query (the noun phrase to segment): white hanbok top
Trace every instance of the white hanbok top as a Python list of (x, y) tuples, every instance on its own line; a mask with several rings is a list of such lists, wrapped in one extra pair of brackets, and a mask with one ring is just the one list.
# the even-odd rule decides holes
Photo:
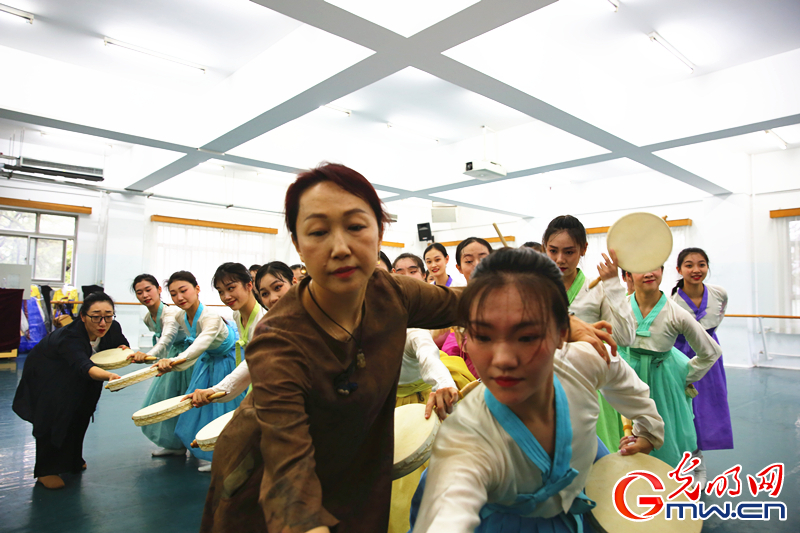
[[(485, 402), (485, 385), (480, 385), (459, 403), (454, 413), (444, 421), (434, 442), (425, 490), (414, 532), (472, 532), (480, 523), (479, 511), (488, 503), (512, 505), (519, 494), (532, 494), (543, 486), (541, 471), (493, 416)], [(613, 356), (610, 366), (585, 342), (569, 343), (555, 353), (554, 370), (567, 396), (572, 432), (572, 454), (570, 465), (579, 472), (577, 477), (562, 490), (538, 505), (530, 516), (550, 518), (569, 510), (574, 500), (584, 487), (597, 451), (597, 439), (595, 427), (599, 412), (598, 389), (602, 390), (605, 397), (619, 412), (633, 420), (635, 434), (646, 438), (657, 448), (663, 444), (664, 425), (649, 394), (649, 387), (641, 381), (628, 364)]]
[[(181, 341), (185, 338), (185, 334), (178, 324), (177, 317), (181, 310), (176, 306), (169, 306), (164, 304), (161, 314), (161, 334), (157, 342), (147, 353), (148, 356), (154, 356), (160, 359), (167, 355), (170, 347), (173, 343)], [(155, 321), (148, 311), (143, 320), (148, 330), (155, 332), (157, 328)]]
[[(719, 286), (704, 284), (705, 290), (708, 294), (706, 309), (706, 314), (699, 321), (700, 325), (705, 329), (717, 328), (724, 318), (728, 302), (728, 295), (726, 290)], [(689, 313), (694, 316), (695, 312), (685, 301), (678, 292), (671, 296), (672, 300)]]
[(457, 388), (449, 371), (440, 358), (440, 350), (435, 343), (429, 330), (410, 328), (407, 333), (399, 381), (400, 385), (412, 383), (421, 379), (432, 386), (433, 391), (443, 388)]
[(603, 320), (609, 322), (612, 327), (612, 337), (619, 346), (631, 346), (635, 338), (636, 323), (630, 306), (626, 301), (626, 291), (616, 278), (602, 281), (593, 288), (589, 290), (590, 280), (586, 279), (583, 286), (576, 295), (569, 309), (578, 318), (590, 324)]
[[(210, 349), (216, 349), (227, 339), (228, 329), (225, 320), (205, 305), (199, 320), (195, 314), (197, 336), (190, 346), (185, 350), (170, 360), (174, 361), (183, 358), (188, 360), (184, 363), (173, 366), (173, 370), (182, 371), (194, 365), (197, 359), (205, 352)], [(179, 310), (175, 317), (179, 327), (187, 337), (192, 335), (186, 323), (186, 314), (185, 310)]]
[[(669, 298), (666, 298), (666, 303), (654, 320), (649, 329), (651, 336), (647, 337), (637, 336), (635, 342), (631, 347), (659, 352), (671, 351), (679, 334), (683, 334), (696, 355), (688, 361), (689, 369), (686, 379), (686, 385), (696, 382), (704, 376), (722, 354), (721, 347), (710, 337), (701, 324), (696, 321), (693, 315), (685, 310)], [(628, 295), (628, 302), (635, 296)]]
[[(251, 383), (251, 379), (246, 359), (243, 358), (240, 363), (234, 370), (219, 383), (211, 388), (216, 392), (226, 392), (225, 396), (217, 400), (217, 402), (225, 402), (230, 401), (236, 398), (249, 387)], [(247, 324), (242, 324), (240, 311), (234, 311), (233, 316), (242, 337), (248, 338), (248, 343), (253, 337), (256, 325), (266, 315), (267, 311), (261, 305), (256, 304), (252, 312), (256, 314), (255, 318), (248, 329), (245, 337), (243, 330)]]

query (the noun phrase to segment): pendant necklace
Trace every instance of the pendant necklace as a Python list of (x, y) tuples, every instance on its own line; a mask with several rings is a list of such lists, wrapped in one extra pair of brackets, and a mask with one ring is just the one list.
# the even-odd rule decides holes
[(356, 340), (353, 334), (333, 319), (320, 305), (314, 296), (310, 286), (308, 290), (309, 295), (316, 306), (324, 316), (343, 331), (348, 334), (350, 340), (355, 341), (357, 348), (357, 355), (345, 371), (334, 379), (334, 385), (337, 393), (344, 396), (346, 396), (358, 389), (358, 384), (349, 380), (357, 368), (366, 368), (366, 359), (362, 347), (365, 313), (366, 312), (365, 301), (362, 304), (361, 330), (360, 339)]

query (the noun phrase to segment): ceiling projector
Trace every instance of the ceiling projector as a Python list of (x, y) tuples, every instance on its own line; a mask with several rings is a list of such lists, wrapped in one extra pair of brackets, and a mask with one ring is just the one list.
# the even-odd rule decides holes
[(503, 167), (495, 162), (485, 161), (466, 162), (466, 165), (464, 174), (477, 179), (485, 181), (496, 179), (501, 177), (505, 177), (507, 173)]

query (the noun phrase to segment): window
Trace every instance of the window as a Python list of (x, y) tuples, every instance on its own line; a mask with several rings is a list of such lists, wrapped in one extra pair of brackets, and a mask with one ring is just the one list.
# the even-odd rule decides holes
[(153, 226), (155, 241), (155, 275), (161, 280), (165, 280), (175, 271), (186, 270), (194, 274), (201, 288), (200, 299), (204, 304), (220, 304), (217, 292), (210, 285), (212, 277), (218, 266), (226, 262), (239, 262), (248, 267), (252, 264), (263, 264), (272, 260), (275, 256), (275, 239), (273, 235), (253, 232), (182, 225), (156, 222)]
[(0, 209), (0, 263), (9, 264), (27, 264), (32, 266), (32, 280), (36, 282), (49, 283), (71, 283), (73, 278), (72, 269), (77, 227), (77, 216)]

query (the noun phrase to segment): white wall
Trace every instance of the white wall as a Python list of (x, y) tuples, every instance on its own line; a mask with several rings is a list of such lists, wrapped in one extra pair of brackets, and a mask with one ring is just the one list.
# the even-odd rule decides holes
[[(514, 236), (516, 246), (528, 240), (539, 241), (551, 215), (569, 213), (579, 217), (586, 227), (608, 226), (625, 213), (642, 210), (675, 219), (690, 218), (694, 223), (687, 231), (686, 245), (704, 247), (711, 259), (710, 283), (723, 285), (730, 295), (729, 314), (778, 314), (777, 295), (788, 288), (776, 285), (777, 249), (776, 221), (769, 218), (769, 210), (800, 207), (800, 148), (748, 156), (749, 169), (738, 169), (736, 193), (721, 197), (691, 197), (683, 201), (666, 191), (650, 194), (651, 202), (642, 201), (646, 196), (626, 195), (625, 188), (648, 183), (648, 176), (627, 176), (570, 185), (569, 197), (573, 202), (553, 204), (543, 216), (524, 219), (459, 207), (457, 223), (431, 225), (437, 242), (460, 240), (469, 236), (494, 237), (493, 221), (498, 224), (505, 236)], [(74, 285), (104, 284), (108, 293), (118, 301), (135, 301), (129, 287), (134, 275), (152, 270), (154, 263), (149, 244), (153, 227), (150, 216), (154, 214), (278, 228), (273, 255), (262, 260), (282, 260), (290, 264), (298, 260), (281, 215), (117, 194), (102, 194), (79, 189), (5, 180), (0, 187), (1, 196), (92, 207), (93, 214), (79, 216)], [(179, 177), (162, 191), (206, 201), (245, 199), (249, 204), (279, 210), (285, 188), (278, 179), (265, 184), (255, 175), (228, 173), (213, 177), (199, 173), (193, 177)], [(800, 368), (800, 358), (778, 357), (768, 361), (762, 353), (762, 342), (756, 319), (728, 318), (718, 331), (728, 365), (768, 365)], [(431, 221), (430, 203), (415, 198), (387, 204), (389, 211), (398, 216), (398, 222), (388, 227), (383, 240), (403, 243), (404, 248), (384, 247), (391, 260), (404, 251), (422, 254), (425, 244), (418, 241), (416, 223)], [(117, 313), (130, 342), (146, 331), (140, 321), (141, 307), (120, 307)], [(787, 353), (798, 352), (798, 336), (774, 332), (769, 332), (770, 351)], [(458, 279), (452, 247), (448, 272)], [(766, 320), (764, 326), (776, 330), (782, 324), (776, 320)], [(593, 275), (593, 264), (582, 267)], [(672, 289), (665, 281), (662, 290)], [(209, 280), (199, 280), (204, 287)]]

